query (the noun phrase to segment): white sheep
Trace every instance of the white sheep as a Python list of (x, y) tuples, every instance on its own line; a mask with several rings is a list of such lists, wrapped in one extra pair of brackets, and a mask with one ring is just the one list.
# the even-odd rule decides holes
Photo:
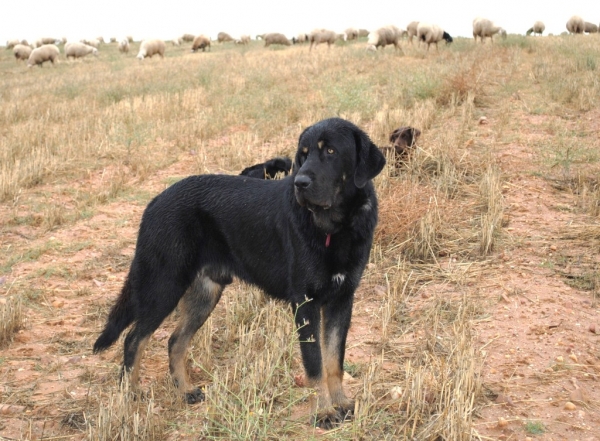
[(101, 42), (100, 40), (96, 39), (83, 39), (79, 42), (82, 43), (86, 45), (91, 46), (95, 48), (98, 48)]
[(361, 29), (358, 30), (358, 36), (359, 38), (368, 37), (368, 36), (370, 32), (366, 29), (361, 28)]
[(210, 51), (211, 46), (211, 42), (209, 37), (205, 35), (199, 35), (194, 38), (192, 45), (192, 52), (195, 52), (200, 49), (201, 49), (204, 53), (207, 47)]
[(526, 32), (527, 37), (528, 36), (532, 34), (541, 36), (543, 33), (545, 29), (545, 27), (544, 23), (540, 21), (536, 21), (532, 27)]
[(71, 58), (75, 59), (84, 57), (90, 54), (97, 56), (98, 52), (98, 49), (92, 46), (79, 42), (74, 42), (70, 43), (67, 43), (64, 48), (64, 51), (67, 59)]
[(130, 48), (129, 40), (126, 37), (119, 42), (118, 47), (120, 53), (128, 53)]
[(19, 40), (17, 39), (11, 39), (13, 40), (8, 40), (6, 43), (6, 50), (13, 49), (16, 45), (21, 44)]
[(263, 46), (267, 47), (273, 44), (289, 46), (291, 45), (291, 43), (287, 37), (283, 34), (279, 33), (266, 33), (268, 34), (263, 34), (263, 40), (265, 41), (265, 45)]
[(236, 39), (235, 38), (234, 43), (237, 44), (243, 45), (247, 45), (250, 43), (251, 39), (252, 38), (248, 35), (243, 35)]
[(335, 43), (336, 39), (343, 39), (343, 34), (338, 34), (333, 31), (324, 29), (317, 29), (312, 31), (309, 35), (310, 46), (308, 50), (312, 50), (313, 44), (315, 47), (322, 43), (327, 43), (328, 47)]
[(584, 32), (585, 30), (585, 23), (583, 19), (579, 16), (573, 16), (566, 22), (566, 27), (569, 33), (574, 34), (580, 34)]
[(301, 44), (305, 43), (309, 41), (309, 35), (304, 33), (301, 33), (294, 37), (292, 39), (293, 44)]
[(29, 57), (33, 49), (29, 46), (18, 43), (13, 48), (13, 53), (17, 62), (21, 60), (26, 61)]
[(359, 30), (355, 28), (347, 28), (344, 32), (346, 41), (350, 41), (358, 39), (359, 34)]
[(417, 37), (417, 28), (419, 24), (419, 22), (417, 21), (413, 21), (408, 24), (408, 25), (406, 29), (409, 43), (412, 44), (413, 37)]
[(151, 57), (158, 54), (162, 58), (164, 58), (165, 46), (164, 41), (157, 39), (152, 39), (150, 40), (145, 40), (141, 43), (137, 58), (141, 60), (147, 57)]
[(27, 62), (28, 67), (33, 67), (34, 65), (38, 65), (42, 68), (43, 63), (47, 61), (51, 61), (53, 65), (58, 59), (60, 51), (56, 45), (52, 44), (46, 44), (32, 50)]
[(590, 33), (597, 33), (598, 31), (598, 27), (596, 24), (588, 22), (585, 22), (584, 25), (584, 32), (589, 34)]
[(396, 51), (398, 50), (402, 51), (399, 45), (400, 39), (407, 34), (406, 30), (398, 28), (392, 24), (378, 29), (372, 32), (368, 35), (367, 50), (375, 51), (380, 47), (385, 48), (385, 46), (393, 44)]
[(230, 41), (234, 41), (234, 39), (228, 34), (224, 32), (219, 32), (217, 36), (217, 41), (220, 43), (222, 43)]
[(486, 37), (491, 37), (490, 38), (493, 43), (493, 35), (497, 34), (501, 35), (502, 38), (506, 38), (506, 31), (501, 27), (494, 24), (491, 20), (479, 17), (478, 17), (473, 20), (473, 36), (476, 43), (478, 37), (480, 37), (482, 44)]
[(180, 42), (193, 42), (195, 37), (195, 35), (187, 33), (184, 33), (179, 39)]
[(423, 22), (419, 22), (417, 29), (417, 36), (418, 40), (427, 43), (427, 52), (431, 44), (436, 44), (436, 50), (438, 50), (438, 41), (445, 40), (447, 44), (453, 41), (452, 37), (440, 27), (437, 25)]
[(44, 45), (51, 44), (55, 44), (61, 41), (58, 39), (49, 37), (45, 37), (37, 40), (36, 40), (34, 44), (36, 48), (40, 47)]
[(133, 43), (134, 41), (133, 37), (130, 35), (126, 37), (129, 43)]

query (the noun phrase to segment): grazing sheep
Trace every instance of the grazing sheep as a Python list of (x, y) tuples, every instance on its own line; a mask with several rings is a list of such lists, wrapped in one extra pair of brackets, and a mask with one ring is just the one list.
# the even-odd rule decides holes
[(292, 38), (292, 43), (295, 44), (301, 44), (305, 43), (309, 41), (309, 35), (304, 33), (300, 33), (295, 37)]
[(150, 40), (145, 40), (141, 43), (137, 58), (141, 60), (147, 57), (151, 57), (158, 54), (162, 58), (164, 58), (165, 46), (164, 41), (157, 39), (152, 39)]
[(389, 140), (393, 145), (390, 147), (381, 147), (380, 150), (386, 155), (392, 155), (395, 160), (390, 163), (397, 167), (401, 167), (407, 160), (411, 152), (416, 145), (416, 142), (421, 133), (419, 129), (407, 126), (395, 129), (390, 135)]
[(98, 52), (98, 49), (92, 46), (82, 43), (78, 42), (66, 43), (64, 50), (67, 59), (72, 57), (73, 59), (82, 58), (90, 54), (97, 56)]
[(284, 35), (280, 33), (269, 33), (267, 34), (263, 34), (263, 38), (265, 42), (265, 47), (267, 47), (273, 44), (275, 44), (288, 46), (292, 45), (288, 38)]
[(6, 50), (13, 49), (16, 45), (21, 44), (19, 40), (18, 39), (14, 39), (12, 40), (8, 40), (6, 44)]
[(418, 36), (417, 35), (417, 28), (419, 24), (419, 22), (417, 21), (413, 21), (408, 24), (408, 25), (406, 29), (409, 43), (412, 45), (413, 36), (414, 37)]
[(584, 25), (584, 32), (589, 34), (590, 33), (597, 33), (598, 31), (598, 26), (594, 24), (589, 22), (585, 22)]
[(583, 19), (579, 16), (573, 16), (566, 22), (566, 27), (569, 33), (574, 34), (580, 34), (584, 32), (585, 30), (585, 23)]
[(171, 40), (172, 45), (178, 47), (183, 43), (183, 41), (181, 37)]
[(211, 46), (211, 42), (209, 37), (205, 35), (199, 35), (194, 38), (192, 45), (192, 52), (197, 52), (200, 48), (204, 53), (207, 47), (210, 51)]
[(528, 36), (532, 34), (541, 36), (543, 33), (545, 29), (545, 27), (544, 23), (540, 21), (536, 21), (533, 26), (533, 27), (529, 29), (526, 33), (527, 37)]
[(59, 54), (59, 50), (57, 46), (53, 44), (46, 44), (32, 50), (27, 62), (28, 67), (33, 67), (34, 65), (38, 65), (42, 67), (44, 62), (51, 61), (53, 65), (58, 60)]
[(21, 60), (26, 61), (29, 57), (32, 51), (31, 47), (27, 45), (23, 45), (19, 43), (13, 47), (13, 53), (17, 62)]
[(246, 45), (250, 43), (251, 39), (252, 38), (248, 35), (243, 35), (239, 38), (234, 40), (234, 43), (237, 44)]
[(419, 22), (417, 29), (417, 36), (418, 40), (427, 43), (427, 52), (431, 44), (436, 44), (436, 50), (438, 50), (438, 41), (445, 40), (447, 44), (453, 41), (452, 37), (440, 27), (434, 24), (427, 23), (423, 22)]
[(234, 39), (228, 34), (224, 32), (219, 32), (217, 36), (217, 41), (220, 43), (222, 43), (230, 41), (234, 41)]
[(129, 43), (133, 43), (134, 41), (133, 37), (132, 36), (128, 36), (126, 37)]
[(99, 39), (93, 39), (89, 40), (87, 39), (83, 39), (79, 42), (82, 43), (86, 45), (91, 46), (95, 48), (98, 48), (101, 42)]
[(309, 50), (312, 50), (313, 44), (316, 48), (316, 46), (322, 43), (327, 43), (329, 49), (331, 45), (334, 44), (337, 39), (343, 39), (343, 34), (337, 34), (333, 31), (324, 29), (316, 29), (311, 32), (309, 36), (310, 45)]
[(476, 43), (478, 36), (483, 44), (486, 37), (490, 37), (490, 38), (493, 43), (493, 35), (498, 34), (502, 36), (502, 38), (506, 38), (506, 31), (501, 27), (496, 25), (491, 21), (484, 18), (478, 17), (473, 20), (473, 36)]
[(130, 47), (130, 45), (129, 41), (126, 37), (119, 42), (118, 49), (120, 53), (125, 53), (126, 55), (129, 51)]
[(358, 39), (359, 35), (359, 33), (358, 29), (354, 28), (347, 28), (344, 32), (346, 41), (350, 41)]
[(393, 25), (389, 25), (378, 29), (370, 33), (368, 37), (367, 50), (375, 51), (381, 46), (383, 49), (387, 45), (393, 44), (396, 51), (398, 50), (402, 51), (399, 45), (399, 42), (402, 36), (406, 34), (406, 31)]
[(360, 38), (364, 37), (368, 37), (369, 33), (369, 31), (361, 28), (358, 32), (358, 37)]
[(58, 39), (49, 37), (45, 37), (37, 40), (36, 39), (35, 46), (37, 48), (38, 48), (44, 45), (51, 44), (55, 44), (61, 40)]
[(182, 35), (179, 40), (183, 42), (193, 42), (196, 37), (195, 36), (191, 34), (186, 33)]
[(116, 37), (110, 37), (109, 42), (112, 43), (116, 43), (117, 41)]

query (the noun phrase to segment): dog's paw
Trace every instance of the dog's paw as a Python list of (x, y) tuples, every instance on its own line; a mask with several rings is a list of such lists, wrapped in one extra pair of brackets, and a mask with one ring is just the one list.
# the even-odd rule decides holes
[(313, 418), (313, 425), (322, 429), (326, 430), (330, 430), (342, 424), (343, 422), (351, 419), (353, 414), (354, 407), (347, 407), (333, 407), (329, 409), (321, 411)]
[(186, 402), (189, 404), (193, 404), (204, 401), (205, 399), (205, 395), (203, 392), (200, 388), (196, 388), (190, 392), (186, 392), (185, 395)]

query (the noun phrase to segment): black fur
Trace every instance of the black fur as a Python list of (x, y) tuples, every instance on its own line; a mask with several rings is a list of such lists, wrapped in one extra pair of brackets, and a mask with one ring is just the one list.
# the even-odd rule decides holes
[[(341, 422), (353, 409), (354, 403), (344, 395), (342, 385), (343, 365), (346, 337), (350, 324), (354, 294), (368, 259), (377, 220), (377, 198), (371, 181), (382, 169), (385, 163), (384, 156), (363, 131), (347, 120), (332, 118), (316, 123), (301, 134), (292, 175), (280, 180), (251, 179), (244, 176), (206, 175), (188, 177), (166, 189), (149, 203), (142, 217), (135, 254), (126, 283), (108, 318), (106, 327), (94, 345), (94, 352), (102, 351), (112, 345), (127, 326), (133, 324), (124, 344), (124, 370), (135, 371), (139, 348), (178, 304), (186, 314), (168, 342), (172, 373), (181, 371), (182, 349), (208, 316), (219, 299), (222, 289), (236, 277), (261, 287), (267, 294), (290, 303), (295, 313), (307, 383), (319, 391), (319, 407), (316, 421), (325, 428)], [(200, 390), (182, 390), (191, 403), (203, 398)], [(178, 387), (182, 387), (183, 378), (175, 378)]]
[(244, 169), (239, 175), (262, 179), (275, 179), (277, 173), (281, 173), (285, 176), (289, 175), (292, 167), (292, 162), (290, 158), (286, 157), (277, 157), (262, 163), (253, 165)]

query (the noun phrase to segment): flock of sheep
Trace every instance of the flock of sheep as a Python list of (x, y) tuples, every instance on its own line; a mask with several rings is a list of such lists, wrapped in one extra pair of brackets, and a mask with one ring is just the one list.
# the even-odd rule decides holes
[[(397, 50), (401, 50), (400, 43), (405, 37), (411, 45), (414, 38), (427, 45), (427, 51), (433, 43), (437, 48), (438, 42), (444, 40), (447, 44), (453, 41), (452, 37), (440, 26), (431, 23), (412, 21), (405, 30), (392, 25), (383, 27), (371, 32), (364, 29), (348, 28), (342, 34), (326, 29), (317, 29), (308, 34), (300, 34), (290, 39), (281, 33), (270, 33), (257, 35), (255, 39), (264, 41), (264, 46), (301, 44), (309, 43), (309, 50), (325, 42), (329, 47), (338, 40), (349, 41), (356, 40), (361, 37), (367, 37), (367, 50), (373, 51), (391, 44)], [(95, 39), (69, 42), (65, 39), (41, 38), (30, 45), (24, 40), (9, 40), (5, 49), (12, 49), (17, 61), (23, 60), (30, 67), (49, 61), (54, 64), (58, 59), (60, 52), (58, 45), (64, 45), (64, 54), (67, 59), (76, 59), (91, 55), (97, 56), (99, 46), (105, 42), (101, 36)], [(493, 41), (493, 36), (497, 34), (506, 39), (506, 31), (500, 26), (488, 19), (478, 17), (473, 20), (473, 36), (476, 43), (478, 37), (482, 43), (487, 37)], [(157, 55), (164, 57), (166, 46), (164, 41), (156, 39), (142, 41), (136, 58), (143, 59)], [(171, 42), (175, 46), (179, 46), (185, 42), (192, 42), (192, 52), (200, 50), (204, 51), (211, 48), (211, 39), (205, 35), (185, 34)], [(597, 33), (599, 28), (596, 24), (586, 21), (579, 16), (573, 16), (566, 23), (567, 31), (572, 34)], [(239, 38), (235, 39), (225, 32), (220, 32), (217, 37), (217, 43), (232, 42), (245, 45), (251, 41), (250, 35), (243, 35)], [(115, 38), (110, 38), (110, 43), (117, 43), (119, 51), (125, 54), (129, 52), (133, 38), (129, 36), (117, 42)], [(542, 35), (545, 29), (544, 23), (537, 20), (525, 35)]]

